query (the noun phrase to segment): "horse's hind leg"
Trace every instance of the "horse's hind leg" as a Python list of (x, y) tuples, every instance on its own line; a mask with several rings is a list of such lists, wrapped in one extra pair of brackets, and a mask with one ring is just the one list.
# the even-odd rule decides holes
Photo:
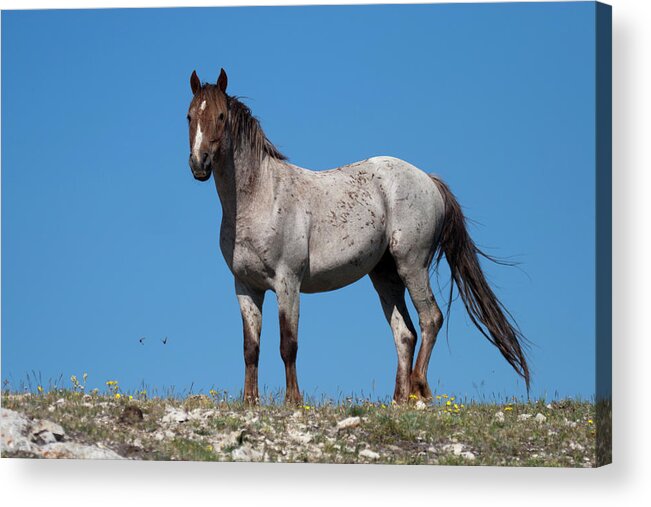
[(405, 287), (397, 272), (392, 257), (387, 253), (379, 264), (369, 274), (373, 284), (379, 296), (385, 316), (392, 329), (398, 357), (398, 367), (396, 377), (396, 382), (393, 399), (398, 403), (406, 402), (410, 393), (412, 365), (416, 340), (416, 331), (409, 315), (405, 302)]
[(428, 269), (421, 265), (417, 268), (412, 268), (413, 264), (408, 264), (407, 269), (398, 262), (398, 270), (418, 313), (421, 332), (421, 344), (415, 364), (411, 374), (411, 384), (410, 393), (427, 400), (432, 398), (432, 393), (427, 380), (427, 372), (432, 351), (439, 331), (443, 322), (443, 316), (438, 306), (431, 290)]

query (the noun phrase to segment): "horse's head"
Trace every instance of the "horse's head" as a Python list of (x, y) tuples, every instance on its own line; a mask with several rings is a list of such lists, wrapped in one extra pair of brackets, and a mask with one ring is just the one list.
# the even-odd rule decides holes
[(213, 169), (213, 161), (219, 149), (224, 133), (228, 112), (226, 91), (227, 85), (227, 75), (222, 68), (216, 85), (208, 84), (202, 86), (195, 70), (192, 74), (190, 81), (193, 96), (187, 116), (189, 126), (190, 148), (190, 154), (189, 163), (194, 177), (200, 181), (207, 181)]

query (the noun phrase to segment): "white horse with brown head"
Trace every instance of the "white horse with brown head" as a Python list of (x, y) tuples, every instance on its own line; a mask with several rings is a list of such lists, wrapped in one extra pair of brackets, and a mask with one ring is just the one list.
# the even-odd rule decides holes
[[(394, 401), (403, 402), (411, 395), (428, 400), (432, 395), (427, 379), (428, 364), (443, 318), (430, 287), (430, 265), (445, 256), (455, 283), (473, 323), (492, 342), (529, 385), (529, 372), (520, 342), (522, 338), (488, 284), (478, 261), (479, 250), (468, 235), (462, 210), (447, 186), (440, 180), (397, 158), (380, 156), (327, 171), (313, 171), (290, 164), (266, 137), (259, 123), (243, 103), (227, 94), (227, 77), (223, 68), (216, 84), (202, 84), (194, 71), (190, 80), (193, 96), (188, 113), (190, 145), (190, 167), (195, 178), (203, 182), (213, 175), (223, 210), (219, 245), (233, 275), (243, 321), (245, 372), (244, 399), (254, 403), (258, 400), (258, 360), (264, 293), (270, 289), (277, 295), (280, 323), (280, 349), (286, 372), (286, 401), (297, 404), (301, 400), (296, 371), (300, 294), (336, 290), (369, 275), (380, 298), (383, 310), (392, 330), (398, 355)], [(422, 341), (414, 364), (417, 334), (404, 301), (407, 289), (418, 313)]]

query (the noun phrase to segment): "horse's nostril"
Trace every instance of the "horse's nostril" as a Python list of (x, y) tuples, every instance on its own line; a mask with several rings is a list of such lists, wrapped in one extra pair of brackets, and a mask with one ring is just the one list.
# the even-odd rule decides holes
[(201, 163), (201, 168), (205, 171), (209, 169), (211, 162), (210, 158), (208, 153), (203, 153)]

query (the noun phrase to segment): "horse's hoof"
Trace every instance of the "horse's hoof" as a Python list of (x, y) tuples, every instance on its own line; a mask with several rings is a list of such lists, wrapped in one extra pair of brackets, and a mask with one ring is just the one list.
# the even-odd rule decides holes
[(287, 394), (285, 398), (285, 404), (288, 405), (298, 406), (303, 405), (303, 399), (300, 393), (290, 393), (292, 394)]
[(259, 399), (258, 395), (248, 395), (244, 397), (244, 404), (248, 406), (257, 406), (259, 403)]
[(427, 402), (433, 400), (433, 395), (429, 386), (426, 380), (421, 378), (416, 377), (411, 379), (410, 399), (415, 401), (420, 400)]

